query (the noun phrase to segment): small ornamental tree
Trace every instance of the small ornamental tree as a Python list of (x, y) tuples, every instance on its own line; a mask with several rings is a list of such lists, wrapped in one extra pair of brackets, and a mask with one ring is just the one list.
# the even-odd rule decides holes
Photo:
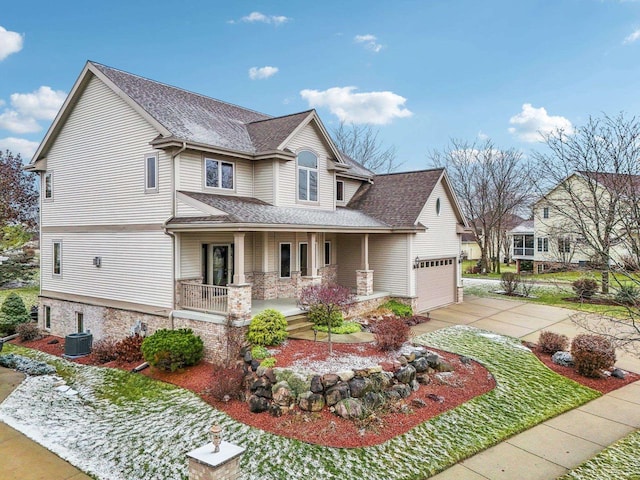
[(326, 324), (328, 328), (328, 336), (329, 354), (333, 355), (332, 346), (331, 327), (336, 318), (336, 312), (341, 312), (349, 304), (353, 301), (354, 297), (349, 288), (335, 284), (329, 284), (325, 285), (313, 285), (306, 287), (301, 291), (298, 302), (301, 308), (315, 313), (313, 317), (318, 324)]
[(7, 335), (11, 335), (15, 333), (15, 330), (18, 324), (29, 322), (31, 319), (22, 299), (19, 295), (13, 292), (7, 296), (7, 297), (0, 308), (0, 331)]

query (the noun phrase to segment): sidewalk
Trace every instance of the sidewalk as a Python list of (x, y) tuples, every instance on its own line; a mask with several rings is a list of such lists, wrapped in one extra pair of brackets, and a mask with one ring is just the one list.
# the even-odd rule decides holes
[[(24, 435), (0, 421), (0, 477), (4, 480), (90, 480), (90, 477)], [(25, 379), (23, 374), (4, 368), (0, 366), (0, 403)]]
[[(573, 410), (546, 421), (495, 446), (469, 458), (433, 477), (434, 480), (553, 480), (589, 459), (611, 444), (640, 428), (640, 381), (614, 391)], [(570, 321), (571, 310), (508, 300), (468, 297), (463, 304), (453, 305), (431, 312), (431, 321), (411, 328), (414, 335), (458, 324), (465, 324), (536, 342), (540, 330), (549, 330), (572, 337), (581, 331)], [(627, 355), (621, 355), (616, 365), (624, 369), (640, 373), (640, 359)]]

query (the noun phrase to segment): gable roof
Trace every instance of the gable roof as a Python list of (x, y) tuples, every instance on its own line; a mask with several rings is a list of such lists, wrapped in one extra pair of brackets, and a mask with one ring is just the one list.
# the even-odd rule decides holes
[[(97, 63), (88, 61), (33, 158), (30, 167), (35, 170), (37, 160), (43, 158), (90, 79), (96, 76), (159, 131), (159, 136), (151, 143), (159, 149), (170, 145), (187, 143), (194, 147), (209, 147), (246, 155), (250, 158), (263, 154), (281, 151), (282, 158), (293, 159), (292, 153), (287, 151), (285, 142), (310, 121), (315, 121), (321, 136), (338, 162), (343, 163), (342, 158), (315, 111), (311, 110), (283, 116), (275, 117), (165, 84)], [(370, 171), (365, 177), (371, 178)]]
[(180, 193), (224, 213), (223, 215), (216, 215), (197, 217), (174, 218), (166, 225), (171, 228), (176, 228), (180, 225), (208, 224), (225, 223), (228, 228), (228, 223), (239, 224), (255, 224), (293, 226), (317, 226), (325, 228), (338, 228), (342, 229), (355, 228), (364, 228), (389, 231), (390, 226), (359, 211), (346, 208), (338, 208), (334, 210), (325, 210), (274, 206), (256, 198), (182, 191)]
[(359, 210), (383, 222), (395, 227), (414, 227), (423, 208), (433, 190), (444, 174), (444, 168), (408, 172), (394, 173), (374, 176), (373, 183), (362, 185), (349, 203), (347, 207)]

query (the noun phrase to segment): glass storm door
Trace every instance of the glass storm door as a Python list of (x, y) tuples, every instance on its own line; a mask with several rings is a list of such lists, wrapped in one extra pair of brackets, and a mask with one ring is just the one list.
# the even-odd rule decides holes
[(233, 268), (232, 245), (203, 244), (203, 279), (205, 284), (221, 286), (225, 286), (231, 282)]

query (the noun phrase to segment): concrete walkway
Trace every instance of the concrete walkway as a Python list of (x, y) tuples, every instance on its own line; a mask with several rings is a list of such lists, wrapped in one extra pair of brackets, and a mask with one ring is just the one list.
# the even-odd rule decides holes
[[(70, 464), (16, 430), (0, 421), (0, 479), (5, 480), (90, 480), (91, 478)], [(25, 379), (23, 374), (4, 368), (0, 366), (0, 403)]]
[[(471, 457), (433, 477), (434, 480), (550, 480), (555, 479), (589, 459), (611, 444), (640, 428), (640, 382), (635, 382), (612, 392), (573, 410), (546, 421), (493, 447)], [(571, 338), (582, 331), (570, 321), (570, 316), (576, 312), (566, 309), (508, 300), (467, 297), (464, 303), (447, 307), (431, 312), (431, 321), (411, 328), (414, 335), (458, 324), (464, 324), (535, 342), (541, 329), (565, 334)], [(617, 367), (640, 373), (640, 360), (630, 355), (620, 355)]]

